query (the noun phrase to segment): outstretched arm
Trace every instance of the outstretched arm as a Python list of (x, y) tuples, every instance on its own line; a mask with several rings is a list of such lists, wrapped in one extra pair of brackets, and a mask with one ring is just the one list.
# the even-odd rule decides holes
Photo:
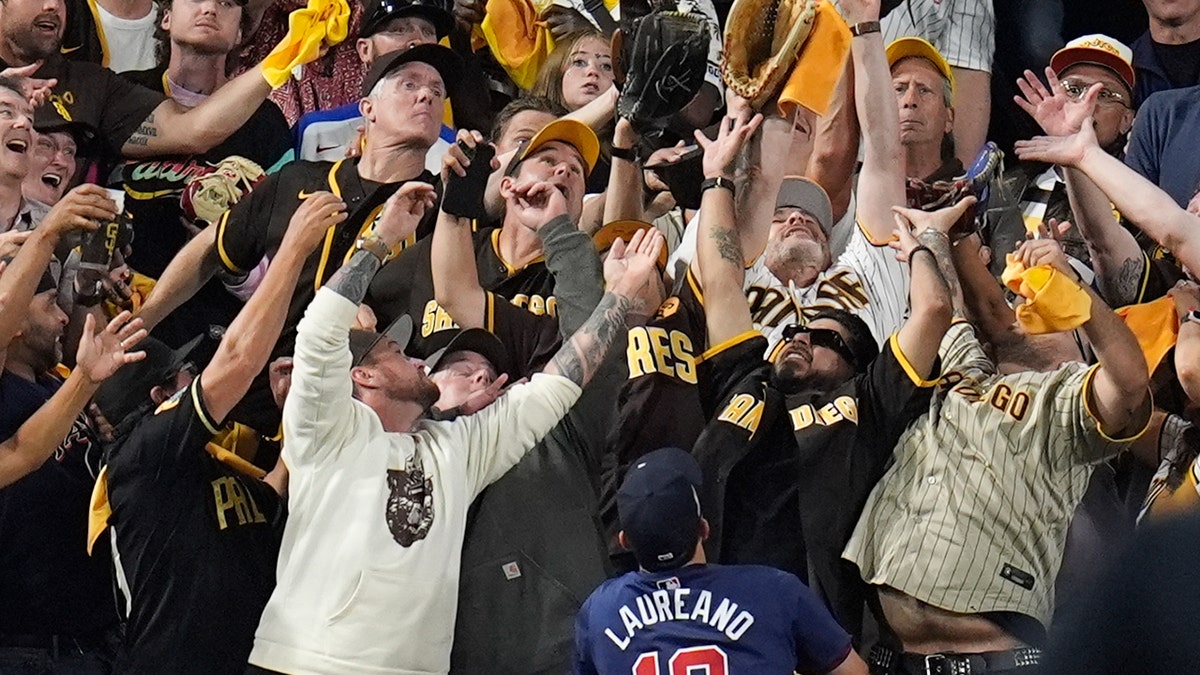
[[(854, 85), (857, 113), (863, 136), (863, 165), (859, 175), (857, 191), (857, 220), (870, 240), (877, 243), (884, 242), (891, 238), (893, 228), (892, 207), (905, 204), (905, 163), (900, 140), (899, 114), (881, 32), (874, 32), (852, 38), (851, 49), (854, 68)], [(878, 0), (857, 0), (841, 4), (849, 24), (879, 20), (879, 4)]]
[(168, 315), (193, 296), (218, 270), (220, 263), (216, 247), (218, 227), (214, 224), (203, 230), (189, 241), (172, 259), (137, 314), (151, 330)]
[(1178, 378), (1188, 396), (1193, 402), (1200, 401), (1200, 323), (1186, 319), (1189, 313), (1200, 309), (1200, 286), (1191, 282), (1181, 282), (1168, 293), (1174, 299), (1178, 316), (1181, 321), (1178, 338), (1175, 348), (1175, 362)]
[[(744, 255), (735, 222), (735, 196), (729, 188), (712, 187), (702, 195), (696, 259), (705, 296), (705, 314), (709, 345), (718, 345), (753, 328), (752, 318), (743, 287), (744, 277)], [(717, 138), (711, 141), (700, 132), (696, 131), (696, 139), (704, 149), (703, 169), (706, 179), (722, 179), (732, 182), (733, 166), (740, 151), (762, 122), (762, 115), (756, 115), (752, 120), (744, 110), (738, 118), (722, 120)]]
[(0, 444), (0, 488), (7, 486), (35, 470), (48, 459), (70, 430), (76, 419), (94, 395), (100, 384), (122, 366), (144, 358), (144, 352), (126, 352), (146, 335), (139, 319), (131, 319), (129, 312), (123, 312), (112, 320), (105, 329), (96, 334), (93, 315), (87, 316), (77, 356), (77, 366), (61, 387), (20, 427), (14, 435)]
[(1041, 137), (1016, 143), (1016, 151), (1019, 158), (1044, 161), (1078, 169), (1091, 179), (1125, 217), (1174, 254), (1189, 269), (1200, 269), (1200, 219), (1178, 206), (1170, 196), (1099, 147), (1089, 118), (1078, 132), (1068, 137)]

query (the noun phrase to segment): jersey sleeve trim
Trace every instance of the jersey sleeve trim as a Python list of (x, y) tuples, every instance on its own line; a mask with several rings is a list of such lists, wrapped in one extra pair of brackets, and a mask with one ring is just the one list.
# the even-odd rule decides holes
[(874, 239), (871, 235), (866, 227), (861, 220), (856, 217), (855, 224), (858, 229), (868, 243), (875, 248), (880, 248), (887, 247), (889, 243), (892, 239), (890, 238), (881, 242)]
[(838, 659), (823, 672), (825, 673), (831, 673), (845, 663), (853, 651), (853, 643), (847, 645), (845, 651), (839, 659)]
[(1141, 254), (1143, 267), (1139, 284), (1134, 303), (1141, 303), (1146, 302), (1145, 294), (1146, 295), (1152, 270), (1152, 262), (1147, 252), (1142, 249)]
[(203, 402), (203, 398), (201, 394), (201, 387), (200, 376), (197, 376), (190, 388), (189, 394), (192, 398), (193, 406), (197, 416), (206, 429), (214, 435), (218, 434), (222, 425), (213, 420), (211, 415), (207, 410)]
[(1104, 431), (1099, 417), (1091, 406), (1090, 393), (1093, 380), (1100, 367), (1100, 363), (1089, 367), (1079, 394), (1083, 397), (1083, 406), (1086, 413), (1095, 423), (1097, 434), (1106, 441), (1117, 443), (1128, 443), (1136, 440), (1142, 436), (1150, 426), (1153, 415), (1153, 393), (1147, 393), (1150, 399), (1148, 405), (1144, 406), (1146, 410), (1145, 419), (1136, 432), (1124, 437), (1112, 437)]
[(219, 219), (217, 227), (216, 248), (221, 262), (227, 271), (237, 274), (243, 274), (246, 272), (233, 262), (225, 248), (224, 241), (230, 211), (226, 210)]
[(685, 277), (688, 284), (700, 305), (704, 306), (704, 300), (703, 293), (701, 289), (699, 281), (696, 277), (692, 266), (689, 265), (686, 272)]
[(491, 292), (486, 292), (485, 315), (483, 318), (484, 327), (488, 332), (495, 333), (495, 295)]
[(710, 359), (714, 357), (718, 354), (746, 341), (762, 336), (761, 332), (754, 330), (748, 330), (709, 348), (700, 355), (698, 362)]
[(914, 385), (920, 388), (926, 388), (934, 386), (939, 380), (940, 373), (934, 373), (933, 379), (927, 380), (922, 378), (915, 368), (903, 352), (898, 340), (898, 333), (893, 333), (890, 337), (888, 343), (895, 358)]

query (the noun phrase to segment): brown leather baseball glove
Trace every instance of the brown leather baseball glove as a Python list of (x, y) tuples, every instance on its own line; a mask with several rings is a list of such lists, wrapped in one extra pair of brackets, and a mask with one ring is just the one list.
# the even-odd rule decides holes
[(767, 101), (778, 94), (795, 63), (802, 46), (811, 33), (820, 0), (734, 0), (727, 19), (724, 37), (724, 50), (721, 67), (723, 81), (735, 93), (749, 101), (752, 107), (758, 109)]

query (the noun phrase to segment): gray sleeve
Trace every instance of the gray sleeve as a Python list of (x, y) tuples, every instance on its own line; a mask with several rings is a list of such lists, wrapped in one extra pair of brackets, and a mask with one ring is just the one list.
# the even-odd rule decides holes
[(538, 231), (543, 244), (547, 267), (555, 278), (555, 296), (558, 309), (559, 335), (564, 341), (586, 322), (602, 297), (604, 285), (601, 263), (591, 239), (565, 215), (553, 219)]

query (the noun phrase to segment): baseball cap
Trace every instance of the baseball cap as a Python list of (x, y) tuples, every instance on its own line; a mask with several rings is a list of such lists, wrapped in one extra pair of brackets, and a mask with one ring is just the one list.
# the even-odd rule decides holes
[[(52, 272), (51, 265), (47, 265), (42, 274), (35, 290), (34, 295), (38, 295), (58, 288), (54, 273)], [(13, 257), (8, 256), (0, 258), (0, 262), (11, 265)]]
[(142, 360), (124, 365), (102, 383), (94, 397), (95, 403), (109, 423), (118, 425), (150, 398), (151, 389), (166, 382), (189, 363), (195, 364), (194, 356), (200, 343), (207, 337), (202, 333), (175, 350), (153, 337), (144, 337), (134, 349), (145, 352), (145, 356)]
[(629, 469), (617, 494), (617, 502), (620, 525), (640, 566), (649, 571), (663, 571), (681, 567), (691, 560), (699, 537), (700, 509), (697, 491), (704, 482), (700, 466), (690, 454), (680, 448), (668, 447), (653, 451), (637, 459)]
[(399, 17), (414, 16), (428, 20), (434, 26), (438, 39), (443, 38), (451, 32), (454, 26), (454, 20), (451, 10), (451, 3), (447, 0), (367, 0), (364, 6), (364, 18), (359, 37), (366, 38), (376, 33), (390, 19)]
[(1133, 55), (1131, 49), (1120, 41), (1102, 34), (1090, 34), (1072, 40), (1050, 58), (1050, 66), (1055, 73), (1059, 74), (1068, 67), (1081, 63), (1093, 64), (1107, 68), (1115, 72), (1132, 92), (1134, 87), (1135, 73), (1132, 63)]
[(411, 317), (406, 314), (399, 316), (383, 333), (364, 330), (352, 329), (349, 334), (349, 342), (352, 359), (351, 368), (359, 366), (368, 353), (381, 341), (387, 337), (406, 349), (413, 332), (413, 323)]
[[(630, 219), (623, 219), (610, 222), (606, 224), (593, 235), (593, 241), (598, 253), (602, 255), (610, 249), (617, 239), (621, 239), (628, 243), (636, 231), (653, 228), (652, 224), (645, 221)], [(665, 270), (668, 260), (667, 247), (664, 246), (660, 252), (657, 264), (660, 270)]]
[(77, 146), (77, 155), (85, 156), (97, 154), (100, 149), (99, 137), (95, 128), (88, 124), (73, 120), (65, 108), (60, 109), (51, 101), (37, 107), (34, 113), (34, 130), (41, 133), (65, 132), (71, 134)]
[(452, 92), (460, 80), (463, 68), (462, 60), (453, 50), (438, 44), (420, 44), (407, 49), (402, 49), (379, 57), (372, 63), (363, 80), (362, 97), (368, 96), (376, 84), (394, 70), (410, 62), (423, 62), (435, 68), (440, 75), (446, 88), (447, 98), (453, 98)]
[(950, 65), (939, 51), (927, 40), (917, 37), (902, 37), (889, 44), (886, 49), (887, 60), (890, 68), (903, 59), (911, 57), (919, 57), (930, 61), (939, 72), (950, 84), (952, 100), (956, 89), (956, 82)]
[(522, 150), (514, 156), (506, 170), (506, 175), (513, 175), (520, 163), (543, 146), (552, 141), (559, 141), (570, 145), (580, 152), (585, 164), (585, 173), (590, 174), (599, 157), (600, 147), (597, 136), (589, 126), (573, 119), (560, 118), (549, 123), (527, 142)]
[(832, 207), (828, 195), (820, 185), (804, 177), (798, 176), (785, 177), (779, 190), (775, 208), (792, 207), (798, 208), (813, 216), (826, 234), (830, 233), (834, 225)]
[[(496, 335), (486, 330), (477, 328), (469, 328), (456, 332), (444, 346), (435, 350), (425, 361), (429, 374), (435, 372), (446, 357), (459, 351), (472, 351), (481, 355), (489, 361), (498, 373), (510, 373), (509, 366), (508, 350)], [(436, 345), (442, 338), (431, 338), (431, 342)], [(451, 331), (441, 331), (434, 336)]]

